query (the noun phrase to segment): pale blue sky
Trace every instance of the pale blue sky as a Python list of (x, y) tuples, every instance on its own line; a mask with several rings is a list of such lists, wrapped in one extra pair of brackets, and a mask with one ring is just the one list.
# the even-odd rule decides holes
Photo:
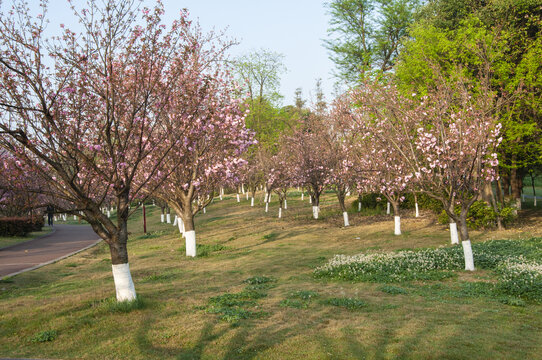
[[(205, 31), (214, 28), (218, 30), (227, 28), (227, 34), (241, 43), (230, 51), (233, 56), (239, 55), (262, 48), (268, 49), (283, 54), (288, 72), (282, 76), (281, 93), (284, 97), (283, 105), (293, 104), (294, 90), (302, 86), (304, 98), (309, 98), (314, 92), (316, 78), (322, 78), (323, 87), (327, 100), (331, 99), (334, 80), (332, 76), (333, 64), (328, 58), (327, 50), (322, 46), (322, 41), (326, 36), (326, 30), (328, 26), (328, 18), (323, 0), (167, 0), (163, 0), (165, 6), (167, 23), (176, 16), (181, 8), (187, 8), (190, 12), (190, 19), (198, 19)], [(69, 26), (71, 13), (66, 4), (66, 0), (50, 0), (49, 13), (51, 31), (61, 22)], [(84, 4), (84, 0), (73, 0), (79, 6)], [(152, 6), (153, 0), (145, 0), (146, 6)]]

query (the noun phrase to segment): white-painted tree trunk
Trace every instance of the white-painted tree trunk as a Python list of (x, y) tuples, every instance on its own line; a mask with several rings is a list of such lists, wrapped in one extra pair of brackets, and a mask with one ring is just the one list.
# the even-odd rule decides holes
[(55, 216), (53, 217), (55, 222), (57, 221), (57, 217)]
[(77, 220), (77, 216), (75, 215), (73, 215), (73, 220), (76, 221)]
[(241, 184), (241, 190), (244, 195), (245, 193), (244, 184)]
[(349, 223), (349, 219), (348, 214), (347, 212), (343, 212), (343, 213), (344, 226), (346, 227), (350, 225)]
[(205, 215), (206, 211), (206, 207), (203, 208), (203, 212)]
[(107, 217), (110, 218), (111, 217), (111, 213), (110, 210), (107, 210)]
[(116, 291), (116, 295), (117, 301), (132, 301), (136, 299), (136, 294), (134, 285), (132, 279), (128, 263), (122, 264), (112, 265), (112, 269)]
[(249, 192), (248, 191), (244, 194), (246, 194), (246, 199), (248, 202), (249, 198)]
[(401, 235), (401, 227), (400, 216), (396, 216), (394, 217), (395, 227), (394, 234), (397, 235)]
[(63, 220), (66, 221), (67, 221), (67, 215), (65, 214), (63, 214)]
[(465, 261), (465, 270), (471, 271), (475, 271), (473, 256), (471, 244), (470, 240), (465, 240), (467, 241), (462, 241), (462, 245), (464, 253)]
[(313, 197), (309, 196), (309, 204), (312, 204), (312, 198)]
[(301, 201), (305, 200), (304, 199), (304, 193), (301, 193)]
[(169, 224), (171, 224), (171, 216), (170, 214), (166, 214), (166, 222)]
[(387, 207), (386, 214), (389, 215), (390, 215), (390, 202), (387, 202)]
[(223, 200), (222, 193), (220, 193), (219, 196), (220, 200)]
[(361, 202), (358, 202), (358, 212), (361, 212)]
[(237, 202), (239, 203), (240, 201), (240, 197), (238, 192), (236, 195)]
[(164, 214), (161, 214), (161, 223), (164, 223)]
[(279, 218), (283, 217), (282, 216), (282, 208), (279, 208), (278, 217)]
[(348, 197), (351, 196), (351, 193), (349, 189), (346, 193), (347, 198)]
[(177, 227), (179, 228), (179, 232), (183, 237), (184, 235), (184, 221), (182, 221), (179, 217), (179, 221), (177, 223)]
[(458, 234), (457, 225), (455, 222), (451, 222), (450, 225), (450, 230), (451, 244), (459, 244), (459, 239)]
[(316, 206), (312, 206), (313, 216), (314, 219), (318, 219), (318, 207)]
[(195, 257), (196, 255), (196, 234), (194, 230), (184, 232), (186, 241), (185, 240), (186, 248), (186, 256)]
[(269, 204), (267, 201), (265, 204), (265, 212), (267, 213), (269, 208)]
[(284, 209), (287, 209), (287, 200), (284, 200)]
[(417, 201), (415, 204), (415, 217), (419, 217), (419, 207)]
[(251, 200), (251, 207), (254, 207), (254, 197), (252, 197)]
[(178, 217), (176, 214), (174, 218), (173, 226), (176, 226), (178, 221)]

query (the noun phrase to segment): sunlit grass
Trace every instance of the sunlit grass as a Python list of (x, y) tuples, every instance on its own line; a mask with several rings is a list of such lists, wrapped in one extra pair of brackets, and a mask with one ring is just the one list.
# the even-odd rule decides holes
[[(459, 272), (456, 277), (440, 281), (417, 281), (394, 285), (314, 279), (313, 271), (337, 254), (351, 255), (367, 251), (385, 251), (440, 246), (450, 242), (446, 227), (435, 224), (435, 217), (425, 212), (418, 220), (406, 210), (402, 223), (405, 235), (393, 236), (393, 218), (381, 214), (367, 218), (354, 212), (350, 216), (351, 227), (344, 228), (334, 194), (326, 194), (322, 206), (326, 218), (314, 221), (307, 197), (290, 196), (282, 219), (277, 218), (278, 205), (275, 196), (266, 215), (262, 196), (259, 192), (254, 209), (247, 200), (237, 203), (233, 195), (217, 200), (196, 218), (197, 241), (201, 249), (209, 249), (208, 256), (189, 258), (183, 253), (184, 242), (175, 226), (161, 223), (159, 207), (147, 206), (147, 235), (143, 234), (141, 210), (130, 220), (129, 258), (133, 279), (143, 305), (117, 312), (108, 247), (104, 242), (89, 250), (39, 270), (22, 274), (0, 284), (0, 355), (8, 357), (106, 359), (322, 359), (449, 358), (534, 359), (542, 357), (542, 306), (511, 297), (494, 298), (488, 293), (496, 279), (492, 272), (481, 270), (471, 273)], [(501, 232), (472, 232), (473, 243), (493, 238), (529, 238), (542, 232), (538, 225), (521, 230), (517, 228)], [(33, 337), (52, 340), (32, 342)]]

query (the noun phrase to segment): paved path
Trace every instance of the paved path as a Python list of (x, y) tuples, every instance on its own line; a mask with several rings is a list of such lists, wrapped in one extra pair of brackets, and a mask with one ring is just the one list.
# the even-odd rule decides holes
[(0, 278), (7, 276), (34, 269), (78, 252), (99, 242), (99, 237), (94, 232), (90, 226), (80, 225), (55, 225), (55, 232), (46, 236), (6, 248), (0, 250)]

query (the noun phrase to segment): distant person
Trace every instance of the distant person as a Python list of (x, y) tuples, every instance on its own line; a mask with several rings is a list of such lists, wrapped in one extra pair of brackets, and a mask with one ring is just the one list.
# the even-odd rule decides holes
[(52, 227), (53, 226), (54, 210), (55, 212), (54, 206), (50, 205), (48, 205), (46, 210), (48, 217), (48, 225)]

